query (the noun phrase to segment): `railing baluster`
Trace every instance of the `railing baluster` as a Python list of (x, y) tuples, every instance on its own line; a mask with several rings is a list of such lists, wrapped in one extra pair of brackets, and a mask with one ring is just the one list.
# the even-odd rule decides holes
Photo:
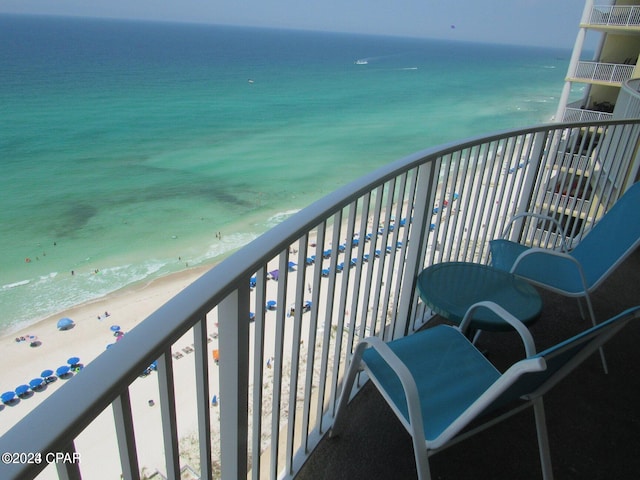
[[(219, 305), (220, 371), (220, 381), (221, 397), (220, 404), (221, 470), (222, 480), (234, 480), (247, 477), (248, 417), (249, 353), (249, 308), (249, 289), (247, 285), (230, 293)], [(254, 456), (260, 452), (253, 452)]]
[(358, 317), (361, 300), (360, 292), (366, 277), (362, 277), (365, 269), (366, 241), (371, 196), (367, 193), (361, 199), (362, 204), (361, 208), (360, 223), (360, 227), (358, 239), (358, 259), (356, 265), (355, 276), (357, 280), (352, 294), (351, 307), (351, 330), (353, 334), (349, 339), (349, 352), (352, 352), (354, 347), (354, 338), (356, 334), (360, 338), (364, 338), (366, 325), (364, 318), (366, 314), (366, 303), (362, 310), (362, 314), (363, 318), (358, 323)]
[[(254, 310), (255, 310), (254, 326), (253, 373), (252, 384), (255, 386), (262, 386), (264, 375), (264, 363), (265, 349), (264, 345), (265, 337), (265, 316), (266, 294), (266, 268), (262, 267), (256, 273), (255, 298)], [(261, 442), (263, 429), (262, 422), (263, 388), (255, 387), (252, 393), (252, 429), (251, 454), (252, 464), (251, 477), (256, 480), (261, 478), (262, 460), (261, 452), (262, 448)]]
[(334, 311), (334, 306), (336, 286), (336, 270), (340, 230), (342, 218), (342, 212), (340, 209), (333, 217), (332, 250), (330, 260), (330, 273), (328, 278), (327, 293), (327, 299), (324, 322), (322, 327), (323, 331), (323, 340), (321, 348), (320, 379), (318, 387), (318, 400), (316, 418), (319, 423), (318, 427), (320, 432), (324, 432), (324, 426), (322, 422), (324, 415), (325, 399), (325, 395), (327, 387), (327, 374), (330, 368), (329, 363), (329, 354), (331, 342), (332, 322)]
[(180, 466), (177, 427), (176, 419), (175, 398), (173, 369), (171, 351), (170, 345), (158, 360), (159, 398), (161, 410), (161, 416), (163, 437), (165, 453), (165, 462), (167, 477), (171, 480), (180, 480)]
[(289, 413), (287, 421), (286, 469), (286, 474), (291, 475), (295, 473), (294, 457), (294, 445), (297, 441), (295, 432), (299, 432), (300, 438), (305, 438), (309, 433), (305, 431), (300, 431), (300, 427), (298, 424), (298, 412), (297, 403), (298, 385), (300, 373), (302, 332), (305, 286), (305, 262), (307, 254), (308, 236), (304, 235), (298, 243), (298, 269), (296, 273), (296, 279), (295, 306), (293, 314), (292, 350), (291, 371), (289, 401)]
[(411, 234), (411, 240), (407, 246), (406, 266), (404, 274), (406, 279), (402, 285), (398, 302), (398, 320), (394, 326), (393, 337), (400, 338), (416, 328), (415, 321), (416, 316), (415, 307), (418, 303), (415, 291), (416, 278), (424, 263), (424, 257), (428, 240), (431, 211), (431, 206), (434, 202), (436, 189), (434, 185), (437, 181), (437, 176), (435, 162), (418, 167), (416, 173), (415, 192), (412, 198), (422, 200), (415, 204), (410, 222)]
[[(312, 289), (312, 306), (310, 314), (308, 345), (305, 380), (305, 402), (303, 408), (303, 426), (302, 431), (307, 435), (310, 431), (311, 422), (315, 420), (318, 426), (317, 430), (322, 433), (321, 417), (311, 418), (313, 407), (313, 402), (322, 403), (322, 401), (317, 395), (314, 399), (313, 390), (314, 386), (315, 350), (317, 335), (320, 306), (321, 274), (322, 265), (317, 263), (321, 261), (326, 229), (326, 222), (322, 222), (317, 228), (316, 232), (317, 236), (316, 240), (316, 265), (314, 269)], [(308, 437), (305, 437), (304, 446), (305, 450), (309, 449)]]
[(138, 480), (140, 475), (136, 448), (135, 435), (133, 425), (133, 418), (131, 412), (131, 406), (129, 390), (127, 387), (116, 399), (112, 404), (116, 434), (118, 444), (122, 474), (125, 480)]
[(280, 447), (280, 420), (282, 404), (282, 396), (284, 360), (285, 326), (285, 318), (287, 294), (288, 277), (287, 273), (288, 269), (288, 249), (280, 253), (279, 258), (277, 286), (277, 303), (275, 327), (275, 337), (273, 369), (273, 386), (272, 401), (271, 424), (271, 453), (270, 474), (271, 478), (276, 478), (278, 473), (278, 458)]
[(200, 463), (200, 477), (207, 479), (213, 477), (211, 454), (212, 441), (211, 440), (211, 427), (209, 377), (207, 320), (205, 315), (194, 327), (195, 370), (197, 406), (198, 432)]
[[(60, 480), (81, 480), (81, 475), (79, 467), (79, 462), (72, 461), (70, 462), (56, 462), (56, 469)], [(74, 443), (69, 444), (61, 448), (59, 452), (55, 452), (55, 454), (60, 454), (65, 456), (65, 458), (75, 458), (76, 454)]]

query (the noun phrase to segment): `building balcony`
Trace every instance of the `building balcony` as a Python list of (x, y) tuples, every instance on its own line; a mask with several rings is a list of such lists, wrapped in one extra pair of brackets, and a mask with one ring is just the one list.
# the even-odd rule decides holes
[(612, 31), (628, 29), (640, 30), (640, 6), (628, 5), (630, 6), (614, 5), (598, 5), (593, 7), (587, 23), (580, 26), (585, 27), (589, 27), (603, 29), (609, 29)]
[[(410, 478), (415, 475), (410, 439), (365, 382), (350, 408), (351, 424), (345, 437), (328, 439), (345, 368), (359, 339), (373, 334), (385, 340), (407, 336), (439, 319), (416, 298), (415, 278), (424, 267), (443, 261), (489, 262), (488, 241), (499, 236), (512, 216), (524, 210), (549, 214), (549, 182), (558, 171), (583, 168), (591, 187), (573, 193), (573, 200), (601, 212), (610, 207), (637, 175), (640, 120), (548, 125), (473, 138), (418, 152), (346, 185), (294, 215), (217, 265), (161, 307), (42, 402), (0, 438), (2, 452), (32, 452), (43, 456), (59, 452), (81, 462), (0, 464), (0, 479), (68, 478), (102, 479), (113, 466), (125, 479), (198, 477), (203, 478)], [(549, 398), (549, 425), (558, 478), (626, 478), (624, 468), (639, 470), (636, 404), (622, 395), (638, 389), (640, 377), (633, 374), (639, 360), (634, 341), (639, 325), (632, 333), (612, 343), (609, 377), (603, 375), (596, 358)], [(433, 470), (440, 478), (537, 478), (538, 467), (533, 424), (526, 415), (521, 423), (510, 422), (434, 457)], [(531, 330), (540, 346), (584, 328), (576, 303), (546, 295), (543, 316)], [(638, 254), (593, 299), (599, 319), (638, 303)], [(516, 340), (508, 334), (481, 335), (490, 355), (504, 360), (516, 354)], [(150, 408), (138, 393), (148, 387), (150, 381), (158, 393), (153, 422), (141, 421)], [(519, 227), (516, 240), (539, 243), (536, 224)], [(573, 239), (585, 234), (600, 217), (590, 215), (568, 234)], [(139, 377), (154, 361), (158, 369), (145, 379)]]
[(580, 61), (576, 67), (575, 71), (571, 74), (567, 80), (575, 82), (580, 82), (621, 87), (623, 83), (631, 78), (635, 69), (635, 64), (638, 59), (632, 60), (634, 64), (622, 63), (611, 63), (584, 61)]

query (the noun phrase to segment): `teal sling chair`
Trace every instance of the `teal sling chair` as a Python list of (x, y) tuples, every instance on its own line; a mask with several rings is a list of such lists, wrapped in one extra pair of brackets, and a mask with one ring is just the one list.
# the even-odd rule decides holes
[[(505, 419), (529, 407), (533, 406), (543, 478), (552, 480), (553, 476), (542, 396), (633, 319), (640, 317), (640, 307), (628, 310), (542, 352), (537, 353), (530, 333), (520, 321), (493, 302), (480, 302), (471, 307), (458, 328), (447, 325), (439, 325), (387, 343), (376, 337), (363, 339), (357, 346), (346, 374), (331, 433), (333, 437), (340, 434), (354, 382), (360, 371), (364, 370), (411, 436), (419, 480), (430, 480), (429, 456)], [(499, 372), (465, 335), (473, 311), (480, 308), (489, 308), (502, 317), (515, 328), (524, 343), (526, 358), (515, 363), (503, 373)], [(489, 418), (483, 424), (471, 429), (466, 427), (485, 415)]]
[[(588, 317), (595, 326), (596, 320), (590, 295), (640, 244), (640, 181), (630, 187), (570, 252), (565, 243), (560, 250), (533, 248), (505, 239), (513, 223), (520, 218), (529, 216), (554, 222), (562, 233), (562, 240), (565, 232), (554, 219), (537, 214), (523, 213), (514, 217), (500, 239), (490, 240), (491, 263), (493, 267), (508, 271), (526, 279), (536, 285), (562, 295), (578, 298), (581, 314), (585, 316), (580, 299), (584, 298), (586, 304)], [(603, 367), (607, 371), (605, 358), (601, 351)]]

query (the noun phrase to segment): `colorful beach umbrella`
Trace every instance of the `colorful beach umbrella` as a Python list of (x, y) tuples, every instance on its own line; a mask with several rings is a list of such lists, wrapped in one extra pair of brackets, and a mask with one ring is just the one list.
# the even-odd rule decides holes
[(26, 394), (30, 389), (29, 385), (23, 384), (24, 385), (19, 385), (15, 390), (16, 395), (21, 396)]
[(32, 379), (29, 383), (29, 385), (31, 389), (35, 389), (41, 386), (44, 382), (45, 381), (41, 378), (39, 377)]
[(67, 317), (65, 317), (58, 320), (57, 324), (57, 328), (60, 330), (66, 330), (70, 328), (74, 325), (74, 321)]
[(0, 398), (4, 404), (9, 403), (14, 400), (16, 395), (15, 392), (11, 391), (7, 391), (9, 392), (4, 392), (0, 397)]
[(80, 358), (78, 357), (70, 357), (67, 361), (68, 364), (72, 367), (79, 364), (80, 362)]

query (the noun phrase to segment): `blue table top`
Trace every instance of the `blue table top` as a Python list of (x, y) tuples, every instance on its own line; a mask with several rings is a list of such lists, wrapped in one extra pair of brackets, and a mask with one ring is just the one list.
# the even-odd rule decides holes
[[(508, 311), (526, 325), (533, 323), (541, 315), (542, 301), (536, 289), (524, 280), (504, 271), (480, 264), (464, 262), (445, 262), (430, 266), (419, 274), (417, 280), (417, 289), (422, 301), (436, 313), (455, 323), (460, 323), (469, 307), (475, 303), (482, 301), (493, 301)], [(485, 309), (480, 309), (474, 315), (471, 326), (476, 329), (492, 331), (500, 331), (511, 330), (510, 326), (495, 314)]]

